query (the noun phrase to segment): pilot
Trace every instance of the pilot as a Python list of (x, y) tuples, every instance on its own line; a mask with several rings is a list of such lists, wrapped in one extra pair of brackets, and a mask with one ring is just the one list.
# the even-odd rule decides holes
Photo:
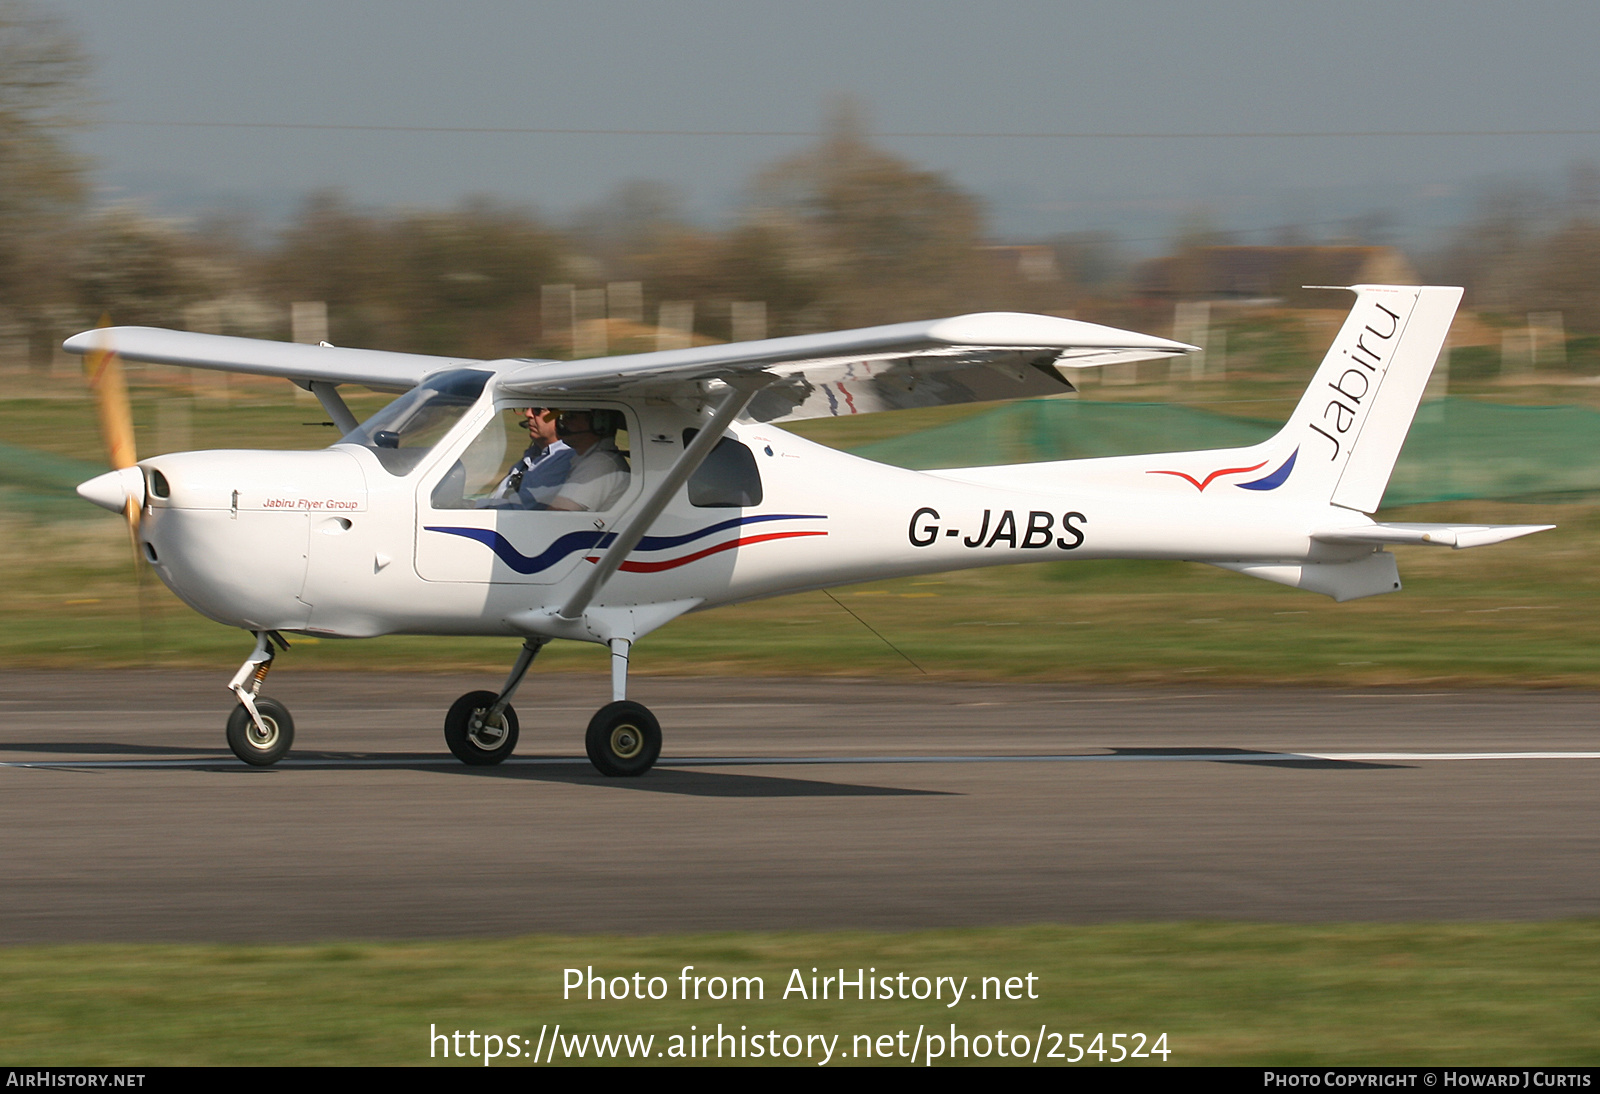
[(568, 477), (575, 454), (574, 450), (557, 436), (556, 413), (545, 407), (524, 407), (512, 411), (522, 419), (530, 439), (528, 447), (484, 504), (485, 508), (510, 509), (529, 509), (544, 508)]
[(583, 511), (602, 511), (611, 508), (627, 489), (630, 478), (629, 466), (624, 456), (617, 450), (613, 437), (624, 424), (620, 412), (609, 410), (563, 410), (555, 419), (556, 434), (575, 452), (566, 480), (545, 507), (554, 510)]

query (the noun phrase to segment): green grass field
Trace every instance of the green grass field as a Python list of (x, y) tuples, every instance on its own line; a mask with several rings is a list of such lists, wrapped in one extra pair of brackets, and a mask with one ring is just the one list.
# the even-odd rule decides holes
[[(429, 1028), (537, 1040), (559, 1022), (563, 1035), (654, 1034), (652, 1057), (692, 1030), (836, 1036), (834, 1062), (911, 1064), (905, 1057), (879, 1058), (877, 1038), (906, 1031), (892, 1051), (908, 1051), (915, 1032), (1013, 1037), (1047, 1031), (1039, 1063), (1064, 1064), (1070, 1034), (1103, 1035), (1104, 1060), (1087, 1054), (1082, 1065), (1112, 1062), (1112, 1034), (1145, 1033), (1147, 1047), (1165, 1032), (1172, 1065), (1594, 1065), (1600, 1061), (1600, 924), (1585, 921), (1540, 924), (1298, 926), (1218, 923), (988, 929), (896, 934), (791, 932), (641, 938), (540, 936), (505, 940), (263, 947), (197, 946), (87, 946), (0, 950), (0, 1058), (10, 1065), (441, 1064), (483, 1066), (482, 1059), (430, 1058)], [(1016, 1000), (925, 1001), (782, 998), (797, 968), (809, 991), (813, 967), (822, 975), (873, 968), (877, 975), (938, 976), (965, 977), (971, 994), (990, 976), (994, 995), (1017, 976)], [(599, 976), (661, 976), (662, 1001), (562, 999), (564, 969), (592, 967)], [(705, 978), (761, 977), (765, 998), (746, 1001), (681, 1000), (684, 965)], [(1020, 1063), (961, 1058), (934, 1063)], [(498, 1066), (531, 1066), (524, 1053)]]

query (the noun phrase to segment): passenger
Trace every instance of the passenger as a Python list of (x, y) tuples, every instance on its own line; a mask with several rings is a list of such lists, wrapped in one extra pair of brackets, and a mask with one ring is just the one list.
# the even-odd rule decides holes
[(497, 509), (543, 509), (567, 480), (575, 454), (572, 448), (557, 437), (555, 412), (543, 407), (517, 408), (512, 412), (521, 417), (530, 437), (530, 443), (520, 458), (482, 506)]
[(612, 507), (626, 491), (630, 480), (630, 470), (626, 459), (616, 448), (613, 438), (624, 423), (619, 411), (603, 410), (564, 410), (556, 417), (556, 433), (575, 452), (567, 479), (545, 507), (554, 510), (583, 511), (603, 511)]

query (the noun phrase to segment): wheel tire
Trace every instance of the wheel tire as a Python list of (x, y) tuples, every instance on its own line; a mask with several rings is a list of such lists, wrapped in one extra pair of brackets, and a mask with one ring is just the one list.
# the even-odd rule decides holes
[(263, 767), (273, 765), (287, 755), (293, 745), (294, 731), (293, 720), (285, 706), (276, 700), (259, 696), (254, 698), (255, 706), (267, 731), (264, 735), (257, 727), (248, 710), (241, 702), (229, 716), (226, 732), (227, 743), (235, 755), (246, 764)]
[(475, 716), (491, 708), (498, 697), (497, 693), (488, 691), (473, 691), (458, 698), (447, 713), (444, 725), (445, 740), (451, 752), (463, 763), (474, 766), (487, 766), (499, 764), (511, 755), (518, 741), (519, 725), (515, 711), (509, 705), (505, 707), (498, 724), (473, 728), (472, 721)]
[(660, 754), (662, 736), (658, 721), (648, 709), (639, 703), (628, 701), (615, 701), (601, 708), (591, 719), (586, 734), (586, 750), (590, 761), (601, 774), (614, 777), (643, 775), (654, 765)]

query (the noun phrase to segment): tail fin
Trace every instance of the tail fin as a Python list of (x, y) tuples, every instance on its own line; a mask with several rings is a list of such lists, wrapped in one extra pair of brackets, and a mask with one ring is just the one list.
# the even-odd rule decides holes
[(1377, 508), (1461, 298), (1461, 288), (1361, 285), (1353, 287), (1357, 300), (1299, 404), (1278, 439), (1295, 447), (1291, 459), (1299, 464), (1295, 492), (1315, 492), (1339, 506), (1370, 514)]

